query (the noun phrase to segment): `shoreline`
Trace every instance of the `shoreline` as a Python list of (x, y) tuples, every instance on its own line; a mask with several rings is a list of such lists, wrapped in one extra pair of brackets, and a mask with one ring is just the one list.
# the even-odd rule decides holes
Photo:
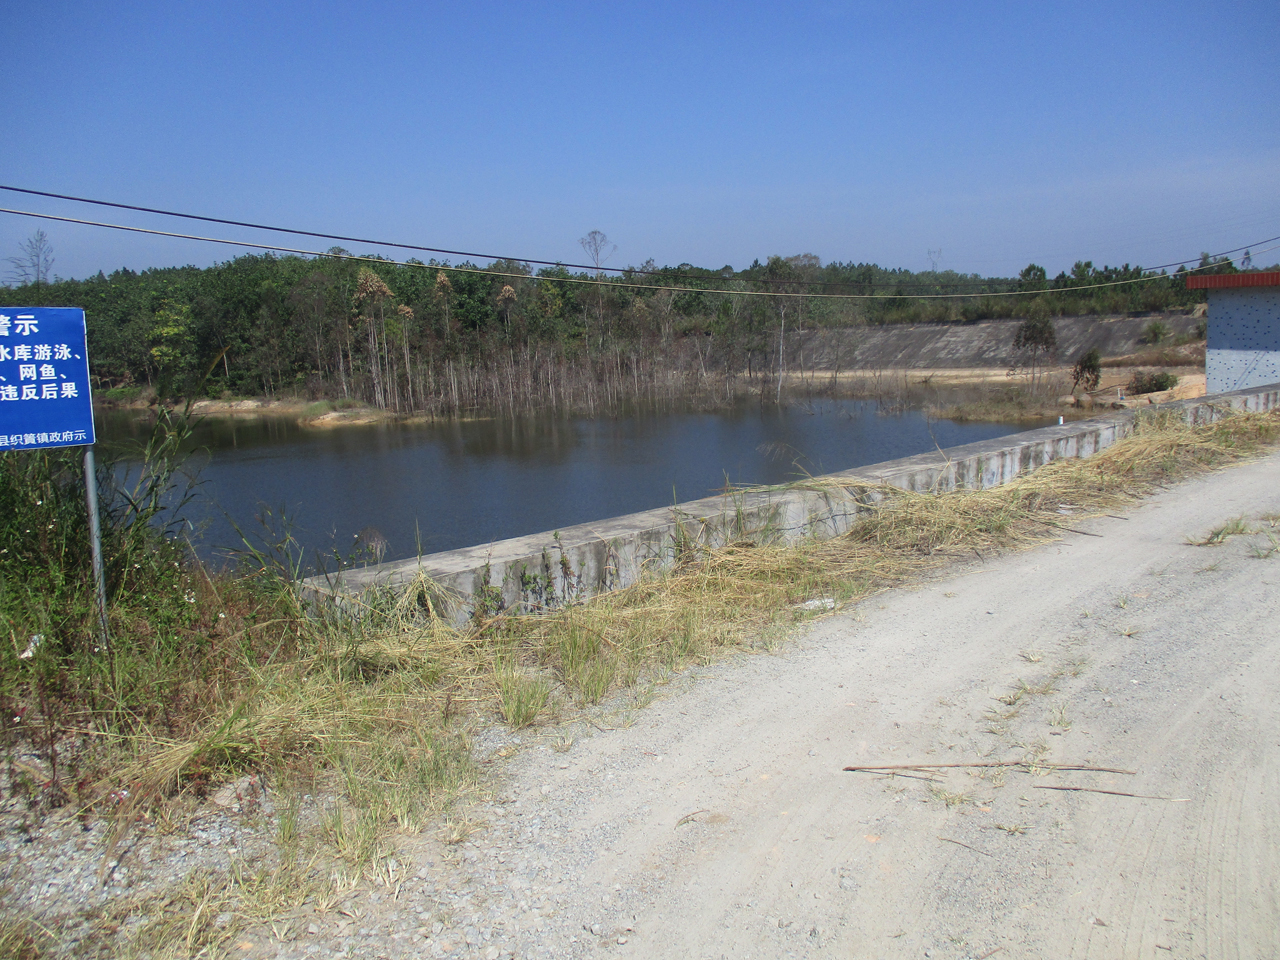
[[(963, 419), (1030, 419), (1106, 406), (1123, 407), (1203, 395), (1205, 388), (1203, 364), (1159, 368), (1135, 362), (1132, 366), (1104, 365), (1098, 389), (1077, 395), (1069, 389), (1071, 366), (1065, 365), (1046, 366), (1040, 374), (1047, 383), (1059, 382), (1067, 392), (1048, 394), (1034, 403), (1000, 401), (990, 397), (971, 398), (954, 403), (922, 403), (920, 407), (959, 413)], [(958, 390), (1015, 390), (1027, 387), (1026, 374), (996, 367), (937, 368), (897, 367), (872, 369), (787, 371), (783, 376), (786, 389), (803, 388), (809, 395), (791, 400), (812, 399), (812, 395), (827, 393), (843, 399), (876, 399), (888, 394), (935, 388)], [(443, 418), (421, 413), (399, 413), (348, 400), (273, 399), (253, 397), (233, 399), (200, 399), (191, 404), (190, 413), (203, 417), (234, 419), (289, 418), (304, 426), (320, 429), (390, 422), (408, 424), (502, 419), (501, 413), (479, 413)], [(1169, 370), (1179, 377), (1180, 384), (1172, 391), (1135, 397), (1121, 396), (1135, 371)], [(158, 405), (154, 398), (117, 402), (94, 398), (95, 410), (131, 410), (142, 416), (155, 411)], [(180, 410), (183, 404), (166, 404), (167, 409)], [(565, 416), (591, 416), (580, 411)], [(766, 401), (770, 385), (763, 381)], [(1114, 402), (1104, 395), (1115, 393)], [(731, 406), (721, 401), (716, 408)], [(594, 416), (615, 414), (599, 411)], [(548, 411), (527, 411), (536, 415)]]

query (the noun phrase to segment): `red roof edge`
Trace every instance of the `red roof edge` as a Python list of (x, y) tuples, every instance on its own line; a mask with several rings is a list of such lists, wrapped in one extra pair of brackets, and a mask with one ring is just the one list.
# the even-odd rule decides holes
[(1186, 288), (1191, 289), (1213, 289), (1280, 286), (1280, 272), (1267, 272), (1243, 273), (1214, 275), (1194, 275), (1186, 277)]

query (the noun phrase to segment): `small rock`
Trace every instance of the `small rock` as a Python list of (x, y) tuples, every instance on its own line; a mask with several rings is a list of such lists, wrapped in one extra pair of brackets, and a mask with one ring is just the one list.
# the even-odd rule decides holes
[(320, 934), (320, 929), (318, 925), (314, 923), (310, 923), (307, 928), (307, 931), (309, 934), (314, 936)]
[(597, 923), (590, 925), (589, 929), (591, 933), (595, 936), (602, 936), (602, 926)]
[(624, 945), (628, 942), (628, 938), (625, 936), (618, 936), (616, 942), (620, 945)]

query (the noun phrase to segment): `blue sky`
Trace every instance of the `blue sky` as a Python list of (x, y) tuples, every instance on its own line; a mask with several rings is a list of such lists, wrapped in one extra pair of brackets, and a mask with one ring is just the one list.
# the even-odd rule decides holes
[[(754, 258), (812, 252), (824, 259), (924, 269), (939, 248), (941, 268), (1008, 276), (1034, 260), (1056, 273), (1076, 260), (1160, 264), (1280, 235), (1280, 3), (520, 3), (26, 3), (4, 0), (0, 29), (7, 55), (0, 120), (6, 135), (0, 183), (211, 215), (501, 255), (582, 262), (578, 238), (599, 228), (619, 246), (609, 263), (747, 267)], [(227, 259), (236, 249), (0, 216), (0, 256), (12, 255), (37, 226), (46, 229), (62, 276)], [(153, 217), (0, 193), (0, 206), (272, 242), (247, 230), (185, 226)]]

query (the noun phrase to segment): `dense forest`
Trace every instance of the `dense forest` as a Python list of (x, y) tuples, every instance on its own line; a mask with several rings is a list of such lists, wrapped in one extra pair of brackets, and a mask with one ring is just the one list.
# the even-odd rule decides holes
[[(358, 401), (396, 412), (437, 415), (538, 408), (595, 409), (629, 398), (676, 396), (691, 379), (714, 380), (727, 397), (736, 389), (762, 387), (786, 365), (778, 351), (785, 331), (827, 325), (964, 322), (991, 318), (1160, 311), (1189, 307), (1205, 295), (1185, 288), (1183, 272), (1168, 274), (1082, 262), (1053, 278), (1033, 263), (1016, 278), (989, 278), (946, 271), (913, 272), (858, 263), (821, 263), (816, 256), (772, 257), (742, 270), (644, 265), (614, 274), (502, 261), (487, 265), (388, 261), (334, 248), (321, 257), (247, 255), (203, 269), (194, 266), (102, 273), (84, 280), (47, 280), (48, 269), (18, 275), (25, 283), (0, 289), (0, 304), (84, 307), (96, 387), (114, 398), (127, 398), (149, 388), (164, 400), (197, 392), (210, 397), (257, 396)], [(1230, 261), (1205, 256), (1196, 271), (1235, 271)], [(1095, 285), (1128, 280), (1142, 281), (1107, 287)]]

